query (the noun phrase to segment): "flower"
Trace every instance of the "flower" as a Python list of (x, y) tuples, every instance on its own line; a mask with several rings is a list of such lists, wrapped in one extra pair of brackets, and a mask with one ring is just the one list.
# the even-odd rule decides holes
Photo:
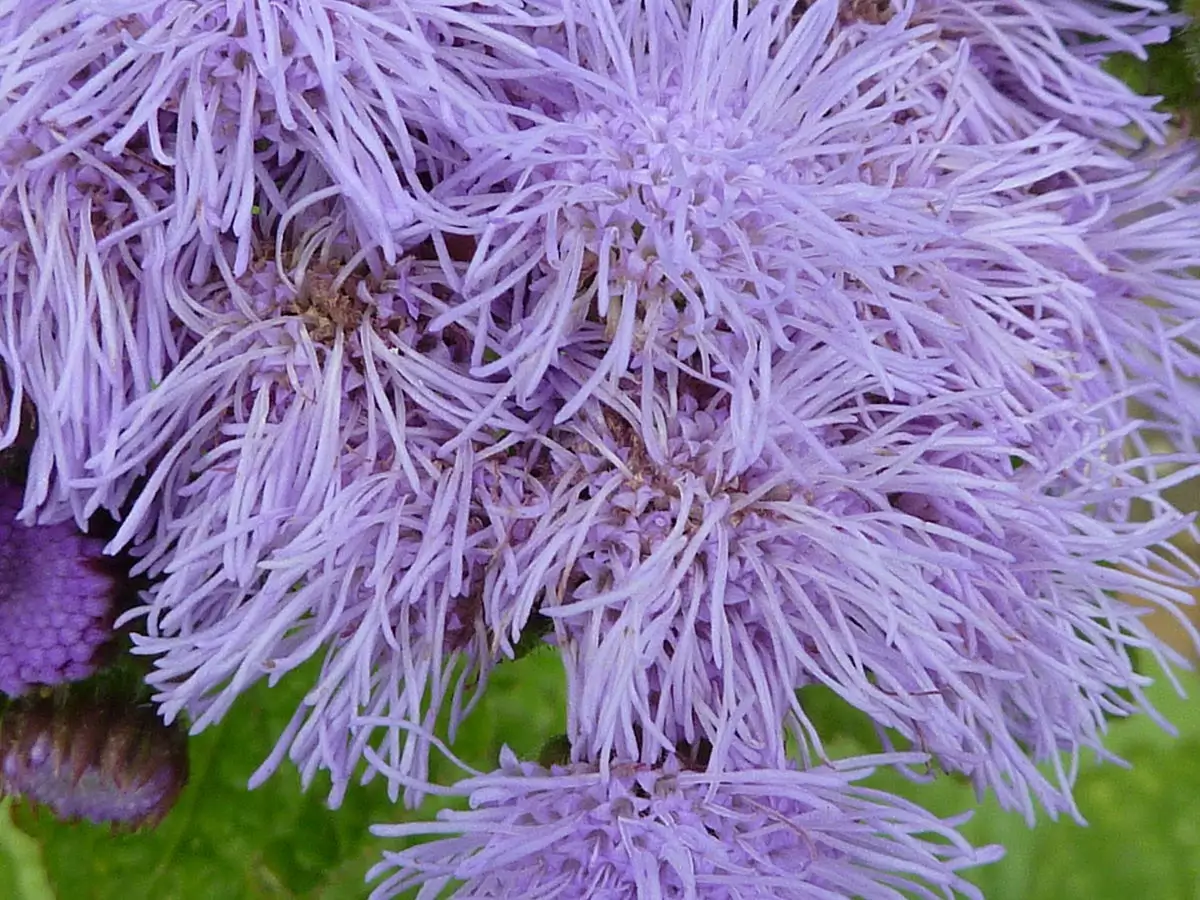
[[(1024, 811), (1075, 812), (1070, 788), (1079, 753), (1101, 747), (1107, 717), (1147, 709), (1132, 649), (1174, 662), (1118, 593), (1173, 609), (1200, 580), (1168, 542), (1196, 530), (1163, 493), (1200, 470), (1194, 411), (1200, 220), (1194, 147), (1166, 145), (1162, 115), (1098, 68), (1101, 53), (1141, 50), (1164, 36), (1157, 3), (774, 2), (580, 0), (490, 4), (167, 2), (0, 3), (0, 225), (5, 235), (0, 349), (10, 410), (31, 400), (41, 423), (22, 520), (114, 512), (122, 523), (108, 550), (131, 550), (153, 583), (129, 618), (164, 716), (207, 728), (257, 679), (276, 681), (317, 655), (323, 668), (254, 783), (290, 756), (306, 782), (328, 769), (334, 805), (363, 767), (418, 802), (443, 713), (455, 731), (500, 661), (545, 635), (565, 661), (573, 767), (535, 777), (637, 800), (675, 778), (744, 815), (739, 778), (806, 788), (829, 771), (789, 769), (789, 736), (808, 764), (823, 760), (822, 735), (797, 692), (820, 683), (871, 717), (886, 739), (922, 752), (880, 758), (893, 767), (927, 759)], [(816, 889), (888, 896), (894, 887), (880, 872), (836, 880), (871, 860), (857, 843), (818, 873), (811, 846), (751, 817), (746, 839), (768, 860), (780, 833)], [(729, 853), (701, 826), (683, 851), (655, 826), (672, 854), (662, 878), (685, 894)], [(392, 883), (441, 885), (464, 870), (449, 844), (397, 858), (433, 867)], [(655, 884), (639, 855), (594, 875), (607, 887)], [(708, 773), (665, 769), (663, 756), (692, 743), (712, 746)], [(830, 802), (873, 835), (878, 808), (854, 807), (844, 781)], [(944, 857), (920, 844), (931, 884), (953, 892)]]
[[(557, 400), (556, 423), (567, 422), (603, 384), (613, 393), (626, 375), (679, 362), (701, 371), (733, 397), (738, 468), (752, 464), (776, 389), (773, 366), (807, 338), (818, 338), (880, 377), (885, 395), (929, 396), (996, 388), (993, 401), (1011, 429), (1062, 394), (1102, 394), (1134, 347), (1155, 340), (1153, 325), (1112, 341), (1098, 315), (1097, 277), (1130, 268), (1128, 259), (1099, 255), (1095, 245), (1128, 223), (1104, 219), (1108, 191), (1146, 174), (1145, 165), (1089, 133), (1025, 109), (975, 70), (974, 44), (946, 39), (955, 31), (918, 3), (896, 3), (890, 15), (850, 15), (834, 0), (810, 3), (798, 18), (790, 4), (759, 4), (743, 15), (704, 0), (682, 10), (671, 4), (585, 4), (538, 48), (544, 70), (536, 100), (526, 88), (504, 88), (531, 123), (520, 131), (491, 133), (465, 145), (493, 186), (472, 188), (476, 201), (495, 198), (463, 284), (464, 298), (432, 319), (434, 329), (454, 323), (489, 335), (493, 357), (472, 370), (477, 376), (509, 375), (517, 401), (531, 411), (548, 402), (548, 373), (589, 356), (590, 376)], [(1032, 42), (1025, 30), (1001, 23), (989, 39), (1002, 44), (1013, 29)], [(1181, 257), (1185, 228), (1163, 256)], [(1159, 193), (1144, 208), (1182, 198)], [(1109, 92), (1135, 97), (1112, 80)], [(1117, 107), (1096, 99), (1094, 110)]]
[[(493, 135), (470, 146), (495, 184), (496, 207), (463, 286), (469, 301), (444, 311), (432, 325), (472, 321), (484, 309), (499, 328), (494, 358), (477, 373), (511, 372), (518, 401), (531, 408), (543, 401), (542, 382), (562, 361), (593, 354), (600, 360), (591, 378), (562, 400), (555, 420), (567, 421), (601, 384), (616, 385), (631, 368), (656, 364), (652, 352), (700, 366), (743, 406), (732, 418), (743, 467), (753, 458), (762, 415), (770, 400), (772, 354), (798, 325), (855, 354), (864, 354), (861, 329), (847, 329), (850, 303), (840, 303), (834, 271), (850, 272), (874, 288), (882, 271), (913, 257), (929, 197), (924, 191), (892, 191), (897, 169), (918, 161), (906, 149), (944, 103), (899, 90), (921, 61), (931, 28), (908, 28), (903, 16), (869, 32), (834, 38), (838, 3), (818, 2), (796, 24), (790, 7), (765, 3), (740, 19), (704, 1), (681, 10), (672, 4), (580, 4), (559, 40), (541, 52), (545, 70), (536, 102), (524, 90), (512, 94), (532, 123), (520, 132)], [(515, 320), (494, 313), (497, 287), (525, 275), (528, 287)], [(680, 341), (678, 330), (690, 330), (708, 340)], [(878, 166), (879, 181), (863, 177), (870, 165)], [(950, 82), (950, 65), (937, 74)]]
[(1164, 4), (1153, 0), (1062, 2), (1055, 0), (984, 0), (916, 0), (915, 20), (936, 23), (944, 52), (953, 53), (960, 42), (967, 42), (977, 75), (1007, 99), (1005, 117), (1011, 120), (1054, 120), (1075, 131), (1117, 146), (1135, 147), (1145, 138), (1162, 142), (1170, 114), (1157, 109), (1157, 98), (1138, 94), (1103, 66), (1113, 53), (1126, 53), (1145, 60), (1148, 47), (1168, 41), (1171, 27), (1183, 24), (1181, 17), (1167, 13)]
[[(569, 678), (568, 734), (583, 757), (653, 760), (679, 742), (709, 741), (719, 766), (736, 769), (754, 756), (780, 766), (785, 757), (781, 725), (790, 721), (796, 737), (822, 755), (819, 723), (810, 722), (794, 691), (823, 683), (874, 720), (1033, 819), (1033, 797), (1050, 812), (1075, 811), (1061, 753), (1101, 748), (1106, 716), (1129, 714), (1145, 706), (1130, 650), (1137, 647), (1179, 663), (1146, 629), (1134, 609), (1110, 597), (1119, 589), (1174, 610), (1198, 576), (1195, 564), (1174, 562), (1167, 539), (1189, 528), (1187, 517), (1173, 511), (1161, 493), (1196, 468), (1155, 483), (1139, 476), (1159, 458), (1117, 455), (1132, 425), (1108, 432), (1105, 409), (1060, 404), (1020, 422), (1045, 439), (1027, 447), (1011, 442), (985, 391), (889, 402), (875, 377), (815, 340), (783, 362), (759, 461), (739, 472), (729, 396), (683, 373), (652, 391), (631, 380), (596, 397), (570, 422), (553, 428), (520, 465), (545, 487), (546, 500), (535, 499), (510, 566), (485, 604), (489, 628), (516, 636), (534, 612), (550, 618)], [(1127, 499), (1136, 495), (1155, 507), (1149, 523), (1131, 524)]]
[(367, 877), (375, 879), (392, 872), (372, 893), (372, 900), (387, 900), (419, 885), (418, 898), (586, 897), (607, 900), (630, 897), (697, 898), (760, 898), (861, 897), (868, 900), (906, 896), (981, 897), (980, 892), (957, 875), (960, 869), (996, 860), (999, 848), (971, 849), (948, 823), (896, 797), (856, 785), (877, 765), (913, 763), (917, 756), (863, 757), (812, 770), (748, 769), (720, 774), (689, 771), (673, 756), (660, 766), (617, 762), (607, 777), (586, 762), (548, 768), (521, 762), (505, 747), (497, 772), (471, 775), (454, 786), (453, 794), (468, 799), (469, 810), (442, 810), (435, 821), (373, 827), (379, 837), (436, 836), (440, 839), (388, 853)]
[[(1067, 271), (1094, 299), (1084, 310), (1090, 319), (1086, 340), (1072, 347), (1082, 360), (1088, 354), (1109, 377), (1092, 386), (1092, 395), (1101, 398), (1100, 385), (1117, 395), (1124, 394), (1151, 411), (1137, 441), (1157, 433), (1182, 452), (1195, 446), (1200, 420), (1200, 394), (1195, 383), (1200, 374), (1200, 355), (1196, 351), (1200, 325), (1200, 283), (1194, 275), (1200, 263), (1200, 150), (1194, 142), (1178, 142), (1163, 148), (1149, 147), (1135, 155), (1132, 164), (1082, 189), (1060, 187), (1066, 216), (1088, 225), (1083, 238), (1099, 265), (1076, 265)], [(1133, 411), (1114, 405), (1113, 427), (1120, 427)]]
[(15, 701), (0, 714), (0, 795), (11, 794), (48, 807), (58, 818), (86, 820), (127, 830), (156, 825), (172, 808), (188, 777), (187, 743), (181, 728), (164, 725), (150, 708), (96, 697), (90, 689)]
[(24, 526), (17, 519), (22, 497), (22, 489), (0, 482), (0, 633), (0, 693), (16, 697), (36, 686), (55, 685), (82, 679), (95, 672), (102, 650), (113, 636), (114, 603), (120, 583), (102, 554), (103, 540), (81, 534), (70, 524)]
[(286, 2), (267, 4), (238, 0), (214, 4), (183, 0), (115, 0), (100, 7), (90, 0), (35, 4), (14, 1), (0, 4), (0, 47), (7, 97), (0, 109), (0, 134), (35, 118), (64, 136), (62, 146), (31, 165), (54, 165), (87, 143), (97, 143), (108, 154), (141, 153), (172, 173), (176, 198), (186, 213), (168, 221), (169, 247), (180, 251), (196, 236), (208, 243), (225, 234), (237, 239), (232, 268), (240, 275), (250, 263), (255, 208), (268, 204), (275, 192), (278, 172), (302, 153), (318, 159), (345, 193), (363, 237), (377, 242), (389, 260), (398, 252), (394, 234), (416, 222), (443, 221), (449, 213), (429, 196), (426, 182), (455, 156), (455, 136), (511, 126), (479, 74), (491, 44), (530, 51), (498, 26), (513, 15), (500, 6), (492, 24), (480, 9), (463, 16), (453, 6), (388, 2)]
[(260, 222), (273, 238), (256, 241), (253, 263), (241, 277), (232, 273), (232, 239), (183, 258), (179, 266), (208, 275), (194, 290), (174, 279), (172, 305), (189, 313), (176, 337), (184, 355), (161, 381), (119, 416), (81, 485), (102, 493), (113, 480), (146, 477), (111, 543), (140, 557), (136, 571), (155, 579), (144, 604), (128, 615), (145, 621), (133, 652), (156, 657), (149, 679), (167, 721), (186, 710), (196, 732), (217, 721), (248, 686), (265, 677), (273, 683), (318, 653), (326, 657), (320, 677), (256, 783), (289, 752), (309, 781), (320, 768), (331, 771), (336, 805), (369, 742), (405, 771), (424, 774), (428, 743), (416, 733), (358, 727), (357, 716), (432, 724), (445, 703), (454, 704), (453, 722), (481, 684), (495, 654), (479, 623), (477, 603), (498, 539), (472, 501), (476, 461), (502, 431), (524, 428), (496, 399), (496, 385), (469, 376), (472, 336), (457, 327), (431, 334), (427, 318), (451, 300), (455, 261), (436, 259), (440, 235), (410, 249), (398, 266), (387, 266), (377, 248), (361, 248), (348, 229), (349, 212), (316, 171), (289, 183), (285, 213), (264, 212)]
[(16, 440), (20, 405), (30, 402), (37, 411), (37, 435), (30, 458), (23, 521), (57, 521), (71, 515), (81, 528), (100, 505), (117, 512), (132, 486), (129, 480), (108, 485), (108, 492), (89, 506), (72, 483), (87, 475), (86, 460), (99, 449), (112, 418), (163, 375), (174, 359), (170, 308), (161, 301), (164, 224), (177, 209), (165, 170), (133, 151), (114, 156), (90, 144), (62, 153), (53, 164), (34, 166), (30, 162), (61, 150), (61, 135), (35, 122), (5, 132), (0, 145), (0, 361), (5, 373), (8, 412), (2, 434), (4, 447)]

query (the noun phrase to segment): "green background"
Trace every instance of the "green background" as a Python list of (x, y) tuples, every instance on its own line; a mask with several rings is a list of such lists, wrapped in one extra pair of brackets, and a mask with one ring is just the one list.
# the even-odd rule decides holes
[[(260, 685), (221, 723), (191, 741), (192, 778), (175, 809), (156, 831), (113, 836), (104, 828), (59, 823), (21, 809), (0, 815), (0, 897), (21, 900), (194, 900), (256, 898), (366, 898), (364, 877), (386, 843), (370, 836), (369, 824), (399, 820), (406, 812), (391, 805), (378, 783), (351, 790), (344, 806), (333, 813), (324, 807), (320, 787), (301, 795), (296, 774), (287, 767), (257, 791), (246, 792), (244, 783), (286, 722), (311, 672), (272, 690)], [(1109, 746), (1133, 763), (1133, 768), (1087, 766), (1078, 786), (1078, 803), (1090, 824), (1086, 829), (1070, 821), (1044, 822), (1029, 830), (1022, 819), (985, 802), (963, 831), (976, 843), (1000, 842), (1009, 849), (1006, 859), (973, 875), (990, 900), (1200, 900), (1200, 701), (1181, 700), (1162, 679), (1151, 694), (1182, 734), (1174, 739), (1144, 717), (1113, 723)], [(540, 651), (517, 662), (503, 664), (457, 746), (468, 763), (490, 769), (505, 737), (523, 757), (535, 756), (545, 737), (560, 731), (564, 697), (560, 667), (552, 652)], [(875, 784), (901, 793), (945, 816), (975, 807), (973, 792), (952, 777), (916, 786), (890, 773), (880, 773)], [(832, 704), (821, 716), (840, 736), (829, 745), (836, 756), (873, 750), (859, 737), (855, 718)], [(453, 779), (452, 769), (443, 762), (436, 773), (441, 781)], [(1187, 676), (1189, 690), (1200, 699), (1200, 678)]]

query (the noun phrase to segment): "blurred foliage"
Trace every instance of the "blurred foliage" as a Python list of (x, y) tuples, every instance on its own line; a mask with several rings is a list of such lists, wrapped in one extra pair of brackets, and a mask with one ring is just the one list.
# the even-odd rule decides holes
[(0, 897), (11, 898), (18, 900), (54, 900), (54, 894), (41, 862), (40, 847), (35, 840), (14, 827), (11, 822), (11, 800), (0, 801)]
[[(1177, 696), (1168, 679), (1159, 679), (1149, 693), (1156, 707), (1179, 729), (1177, 738), (1145, 716), (1113, 723), (1107, 747), (1129, 763), (1129, 768), (1085, 760), (1074, 795), (1088, 826), (1083, 826), (1070, 819), (1045, 820), (1030, 830), (1020, 815), (1002, 811), (989, 796), (961, 831), (976, 845), (999, 843), (1007, 848), (1005, 860), (971, 874), (989, 900), (1059, 900), (1081, 898), (1092, 900), (1200, 900), (1200, 704)], [(894, 772), (880, 772), (875, 777), (876, 785), (905, 795), (941, 815), (950, 816), (971, 807), (974, 791), (951, 778), (941, 778), (931, 784), (908, 784)], [(1191, 697), (1200, 696), (1200, 678), (1190, 674), (1184, 681)]]
[(1180, 126), (1200, 137), (1200, 0), (1171, 0), (1169, 5), (1174, 12), (1189, 15), (1196, 24), (1177, 32), (1170, 42), (1151, 47), (1148, 60), (1140, 60), (1128, 54), (1117, 54), (1109, 64), (1109, 70), (1144, 94), (1162, 97), (1164, 106), (1177, 114)]
[[(246, 791), (247, 780), (272, 747), (315, 675), (310, 668), (299, 670), (273, 689), (261, 684), (250, 691), (221, 723), (190, 739), (191, 778), (176, 807), (157, 829), (122, 835), (88, 824), (65, 824), (17, 805), (10, 820), (7, 807), (0, 807), (0, 898), (7, 900), (243, 900), (362, 900), (369, 891), (364, 882), (367, 870), (379, 860), (381, 844), (368, 833), (370, 824), (433, 816), (444, 801), (430, 801), (414, 814), (391, 802), (381, 781), (350, 789), (342, 806), (332, 813), (324, 803), (329, 781), (323, 778), (302, 794), (296, 771), (288, 764), (256, 791)], [(560, 663), (550, 650), (539, 650), (518, 661), (501, 665), (493, 674), (487, 695), (462, 729), (455, 746), (466, 764), (491, 770), (504, 740), (525, 757), (535, 756), (547, 736), (564, 730), (565, 693)], [(431, 768), (437, 780), (448, 783), (460, 777), (455, 765), (436, 757)]]
[[(967, 873), (989, 900), (1123, 900), (1140, 897), (1155, 900), (1200, 900), (1200, 704), (1177, 694), (1169, 679), (1160, 676), (1148, 693), (1153, 706), (1178, 728), (1178, 738), (1146, 716), (1111, 722), (1107, 747), (1129, 763), (1129, 768), (1084, 759), (1075, 793), (1086, 827), (1066, 817), (1054, 822), (1044, 818), (1031, 830), (1019, 814), (1002, 810), (990, 795), (977, 804), (973, 789), (959, 776), (940, 776), (930, 782), (912, 782), (894, 770), (878, 770), (865, 784), (903, 796), (946, 818), (974, 809), (973, 817), (960, 829), (975, 845), (1000, 844), (1008, 851), (1002, 862)], [(833, 759), (880, 751), (881, 746), (860, 713), (821, 689), (800, 695), (832, 736), (824, 747)], [(1190, 673), (1182, 681), (1190, 697), (1200, 696), (1200, 677)], [(1148, 674), (1162, 676), (1153, 664), (1147, 664)]]
[[(246, 792), (245, 780), (268, 751), (312, 676), (302, 672), (273, 690), (260, 685), (221, 724), (192, 739), (193, 778), (176, 809), (156, 831), (114, 836), (100, 827), (62, 824), (18, 809), (14, 831), (0, 807), (0, 897), (16, 900), (205, 900), (209, 898), (360, 900), (366, 896), (365, 873), (378, 858), (383, 845), (368, 834), (369, 824), (435, 814), (440, 801), (431, 801), (414, 814), (392, 804), (378, 781), (349, 791), (344, 806), (331, 813), (323, 804), (323, 783), (301, 795), (296, 774), (287, 766), (257, 791)], [(1176, 739), (1145, 717), (1112, 723), (1109, 747), (1132, 762), (1132, 769), (1085, 763), (1076, 794), (1088, 828), (1069, 820), (1045, 821), (1029, 830), (1019, 815), (1003, 812), (988, 798), (962, 830), (977, 844), (1000, 843), (1009, 848), (1006, 859), (973, 875), (990, 900), (1124, 900), (1136, 896), (1165, 900), (1200, 900), (1200, 705), (1179, 698), (1165, 677), (1150, 690), (1152, 701), (1181, 731)], [(490, 769), (504, 741), (526, 758), (535, 757), (546, 741), (563, 730), (564, 688), (561, 668), (552, 651), (540, 650), (497, 669), (485, 698), (461, 731), (455, 746), (467, 764)], [(826, 746), (832, 757), (876, 751), (877, 741), (860, 715), (820, 689), (801, 694), (831, 736)], [(901, 794), (947, 817), (976, 807), (973, 791), (955, 776), (917, 785), (890, 771), (879, 771), (870, 783)], [(443, 783), (457, 778), (455, 765), (435, 757), (434, 774)], [(1189, 674), (1184, 682), (1192, 695), (1200, 693), (1200, 678)]]

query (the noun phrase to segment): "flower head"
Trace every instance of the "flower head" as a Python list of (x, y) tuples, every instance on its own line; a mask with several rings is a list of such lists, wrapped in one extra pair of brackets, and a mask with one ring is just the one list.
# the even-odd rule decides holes
[(1113, 53), (1128, 53), (1145, 60), (1147, 48), (1167, 41), (1172, 26), (1182, 24), (1180, 16), (1168, 14), (1163, 3), (1142, 0), (1086, 2), (987, 0), (916, 0), (915, 19), (938, 25), (940, 42), (948, 50), (965, 41), (970, 47), (977, 75), (1006, 99), (1006, 117), (1019, 121), (1056, 120), (1075, 131), (1121, 146), (1137, 146), (1143, 136), (1163, 141), (1169, 114), (1157, 109), (1157, 98), (1140, 95), (1102, 66)]
[[(897, 3), (891, 15), (847, 16), (836, 1), (819, 0), (797, 17), (791, 4), (764, 3), (733, 16), (720, 2), (642, 4), (578, 3), (577, 14), (540, 53), (546, 71), (536, 101), (526, 90), (505, 88), (530, 127), (477, 140), (470, 169), (491, 177), (493, 204), (463, 284), (464, 298), (433, 319), (434, 328), (457, 322), (487, 337), (493, 357), (474, 369), (477, 375), (508, 374), (516, 399), (530, 409), (556, 401), (556, 423), (567, 422), (602, 385), (615, 393), (623, 377), (683, 364), (701, 372), (732, 396), (738, 467), (750, 465), (777, 389), (776, 360), (814, 337), (878, 376), (885, 396), (930, 396), (985, 389), (1011, 429), (1064, 394), (1094, 398), (1112, 385), (1127, 356), (1156, 337), (1148, 323), (1122, 329), (1103, 316), (1098, 277), (1131, 269), (1130, 260), (1098, 251), (1107, 234), (1129, 225), (1104, 219), (1109, 192), (1147, 172), (1128, 152), (1021, 107), (976, 71), (971, 42), (948, 42), (937, 15), (914, 3)], [(555, 401), (549, 374), (581, 361), (590, 376)], [(1164, 254), (1174, 263), (1187, 245), (1181, 228)]]
[[(672, 4), (580, 3), (557, 51), (544, 51), (544, 87), (536, 99), (516, 90), (514, 105), (529, 104), (530, 128), (490, 138), (480, 150), (499, 199), (464, 285), (469, 301), (446, 310), (433, 324), (473, 320), (483, 308), (507, 331), (495, 337), (495, 358), (479, 371), (510, 371), (518, 400), (533, 408), (543, 400), (543, 381), (566, 360), (593, 355), (599, 360), (590, 378), (562, 400), (556, 419), (565, 422), (601, 384), (615, 385), (632, 368), (655, 367), (663, 356), (700, 367), (745, 406), (733, 419), (743, 466), (755, 453), (754, 431), (771, 396), (771, 355), (799, 325), (846, 346), (860, 336), (845, 330), (848, 305), (838, 303), (831, 272), (879, 271), (910, 256), (928, 196), (902, 196), (888, 207), (898, 169), (928, 164), (901, 151), (897, 127), (916, 136), (938, 112), (933, 97), (900, 90), (919, 65), (930, 30), (897, 21), (862, 34), (833, 36), (838, 4), (821, 1), (795, 22), (789, 5), (762, 4), (738, 18), (726, 6), (705, 1), (685, 7)], [(527, 277), (516, 319), (493, 309), (505, 295), (496, 288)], [(877, 166), (882, 184), (863, 178), (863, 167)], [(949, 65), (927, 79), (951, 78)], [(869, 286), (880, 280), (871, 273), (859, 275)]]
[(447, 209), (429, 197), (428, 182), (458, 153), (453, 142), (461, 135), (511, 127), (480, 74), (491, 46), (524, 48), (496, 25), (515, 16), (501, 4), (492, 16), (462, 15), (451, 5), (386, 2), (285, 2), (265, 4), (243, 0), (208, 4), (185, 0), (115, 0), (100, 7), (88, 0), (35, 5), (11, 0), (0, 4), (0, 46), (7, 96), (0, 100), (0, 133), (35, 118), (64, 135), (63, 145), (29, 164), (51, 167), (89, 141), (111, 154), (139, 153), (171, 171), (178, 200), (189, 213), (170, 219), (168, 231), (171, 249), (179, 251), (194, 237), (210, 243), (220, 235), (235, 237), (234, 270), (240, 275), (251, 262), (255, 207), (267, 205), (275, 192), (280, 170), (305, 153), (320, 161), (345, 193), (360, 228), (391, 259), (397, 254), (394, 232), (447, 217)]
[(4, 311), (0, 332), (0, 357), (6, 378), (9, 413), (0, 432), (5, 446), (16, 440), (22, 403), (36, 408), (38, 428), (30, 459), (24, 519), (58, 520), (70, 514), (81, 527), (100, 504), (116, 512), (131, 488), (131, 479), (111, 483), (105, 496), (89, 507), (72, 483), (87, 474), (86, 460), (98, 450), (114, 417), (162, 376), (175, 357), (170, 306), (162, 302), (163, 229), (176, 208), (168, 175), (160, 166), (135, 152), (111, 154), (90, 143), (61, 154), (53, 164), (34, 166), (30, 162), (62, 147), (62, 135), (34, 121), (5, 132), (0, 144), (0, 288)]
[[(821, 736), (796, 691), (824, 683), (894, 736), (1026, 812), (1072, 810), (1070, 754), (1099, 746), (1106, 719), (1145, 707), (1129, 648), (1160, 648), (1118, 591), (1173, 608), (1199, 578), (1168, 542), (1192, 527), (1162, 492), (1197, 471), (1195, 400), (1200, 222), (1194, 148), (1132, 146), (1129, 125), (1160, 141), (1162, 116), (1098, 68), (1099, 53), (1141, 49), (1163, 36), (1158, 3), (606, 0), (491, 5), (137, 0), (0, 3), (0, 227), (5, 235), (0, 346), (11, 410), (28, 397), (43, 420), (22, 516), (121, 512), (112, 550), (132, 549), (155, 582), (146, 594), (136, 651), (156, 657), (150, 680), (165, 715), (213, 724), (248, 686), (323, 654), (322, 672), (257, 778), (290, 755), (308, 779), (328, 768), (336, 802), (361, 761), (418, 800), (440, 711), (457, 727), (495, 664), (547, 619), (567, 670), (574, 769), (551, 774), (637, 797), (618, 765), (657, 767), (681, 742), (711, 744), (710, 795), (739, 771), (785, 771), (787, 730), (819, 758)], [(684, 853), (664, 877), (686, 894), (699, 871)], [(604, 885), (650, 884), (635, 853), (631, 883), (597, 869)], [(1151, 426), (1180, 448), (1168, 456), (1150, 448)], [(829, 892), (847, 887), (827, 872), (812, 883)], [(756, 820), (750, 843), (777, 834)], [(1146, 426), (1143, 410), (1179, 421)]]
[[(998, 858), (997, 847), (972, 850), (949, 824), (898, 798), (854, 784), (878, 765), (916, 761), (903, 756), (858, 759), (814, 770), (749, 769), (717, 775), (685, 770), (673, 756), (660, 766), (615, 762), (608, 777), (587, 763), (547, 768), (520, 761), (505, 747), (498, 771), (466, 778), (453, 788), (471, 804), (468, 811), (442, 811), (437, 821), (375, 827), (380, 837), (439, 836), (438, 840), (387, 853), (374, 878), (399, 869), (373, 891), (372, 900), (385, 900), (419, 885), (418, 898), (592, 897), (607, 900), (630, 897), (697, 898), (766, 898), (859, 897), (869, 900), (895, 900), (901, 896), (980, 897), (957, 872)], [(449, 896), (444, 890), (461, 881)]]
[[(548, 487), (497, 586), (490, 627), (517, 634), (534, 610), (553, 620), (571, 691), (567, 726), (576, 752), (594, 760), (616, 756), (651, 761), (679, 741), (712, 743), (716, 765), (737, 768), (751, 751), (778, 765), (783, 758), (781, 726), (790, 721), (820, 751), (820, 726), (809, 721), (794, 691), (824, 683), (875, 720), (1032, 818), (1034, 796), (1050, 811), (1073, 810), (1069, 770), (1048, 776), (1037, 764), (1060, 761), (1060, 750), (1100, 749), (1106, 716), (1139, 710), (1143, 685), (1128, 654), (1133, 646), (1163, 652), (1133, 610), (1110, 596), (1119, 589), (1172, 609), (1198, 577), (1195, 565), (1174, 559), (1166, 540), (1189, 525), (1160, 495), (1174, 480), (1144, 481), (1157, 457), (1118, 455), (1132, 424), (1112, 433), (1106, 426), (1107, 409), (1049, 408), (1023, 422), (1036, 440), (1026, 447), (1013, 441), (983, 392), (889, 402), (873, 376), (816, 343), (779, 365), (780, 388), (756, 463), (739, 471), (728, 396), (683, 375), (652, 393), (632, 380), (548, 433), (521, 464)], [(1156, 508), (1150, 523), (1131, 523), (1127, 499), (1136, 494)]]
[(361, 248), (347, 229), (348, 211), (328, 186), (304, 176), (289, 184), (288, 211), (261, 216), (273, 239), (257, 241), (252, 265), (238, 277), (230, 264), (234, 242), (218, 242), (179, 263), (206, 275), (194, 289), (181, 278), (173, 282), (174, 301), (187, 314), (177, 332), (184, 356), (162, 381), (117, 419), (86, 483), (96, 491), (131, 475), (149, 476), (113, 540), (113, 547), (131, 547), (155, 582), (136, 615), (146, 621), (134, 651), (157, 657), (149, 680), (168, 720), (186, 710), (199, 730), (218, 720), (247, 686), (262, 678), (277, 680), (318, 653), (326, 665), (263, 775), (289, 752), (309, 780), (320, 768), (332, 771), (336, 803), (369, 742), (406, 771), (424, 773), (426, 743), (414, 734), (360, 725), (358, 716), (431, 724), (445, 703), (466, 704), (492, 657), (475, 604), (498, 540), (472, 501), (477, 455), (493, 443), (499, 429), (520, 430), (523, 424), (497, 403), (495, 385), (467, 375), (473, 350), (471, 336), (458, 327), (431, 334), (426, 321), (453, 298), (454, 260), (437, 260), (439, 238), (410, 249), (398, 266), (386, 266), (376, 248)]

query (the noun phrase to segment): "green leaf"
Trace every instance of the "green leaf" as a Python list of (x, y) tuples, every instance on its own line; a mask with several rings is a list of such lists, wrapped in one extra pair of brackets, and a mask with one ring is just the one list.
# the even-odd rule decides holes
[[(307, 794), (301, 794), (297, 772), (286, 766), (257, 791), (247, 791), (245, 782), (276, 741), (312, 681), (314, 673), (305, 668), (273, 689), (261, 684), (243, 696), (223, 722), (190, 740), (191, 778), (178, 803), (157, 830), (116, 836), (103, 827), (55, 822), (50, 816), (23, 811), (16, 817), (24, 832), (0, 827), (0, 897), (27, 900), (179, 900), (222, 898), (304, 898), (334, 900), (366, 897), (365, 873), (379, 860), (384, 844), (368, 833), (371, 824), (432, 817), (443, 801), (431, 801), (416, 814), (390, 802), (381, 781), (350, 789), (342, 807), (333, 812), (324, 805), (329, 783), (319, 780)], [(543, 742), (564, 728), (565, 688), (560, 662), (548, 648), (497, 667), (483, 701), (464, 725), (454, 748), (467, 764), (491, 770), (504, 741), (525, 758), (535, 757)], [(430, 767), (437, 779), (449, 783), (463, 776), (453, 764), (435, 757)], [(48, 881), (37, 859), (40, 844)]]
[(804, 711), (822, 738), (827, 753), (833, 758), (879, 752), (882, 748), (876, 729), (869, 716), (851, 705), (826, 685), (812, 684), (797, 690), (797, 696)]
[(973, 817), (961, 830), (976, 845), (999, 843), (1007, 849), (1003, 861), (968, 873), (989, 900), (1059, 900), (1076, 897), (1091, 900), (1200, 900), (1200, 681), (1193, 674), (1182, 680), (1193, 699), (1181, 698), (1157, 669), (1152, 671), (1157, 680), (1149, 692), (1151, 701), (1179, 730), (1180, 738), (1173, 737), (1145, 716), (1110, 723), (1111, 734), (1105, 744), (1132, 764), (1128, 770), (1113, 764), (1086, 763), (1074, 793), (1087, 827), (1066, 818), (1051, 822), (1044, 815), (1036, 828), (1029, 828), (1021, 815), (1000, 809), (991, 795), (977, 805), (972, 788), (950, 777), (941, 777), (929, 784), (916, 784), (891, 771), (879, 771), (870, 781), (873, 786), (900, 794), (945, 818), (974, 809)]
[(54, 900), (54, 895), (42, 864), (38, 844), (17, 828), (10, 819), (11, 800), (0, 801), (0, 896), (17, 900)]

